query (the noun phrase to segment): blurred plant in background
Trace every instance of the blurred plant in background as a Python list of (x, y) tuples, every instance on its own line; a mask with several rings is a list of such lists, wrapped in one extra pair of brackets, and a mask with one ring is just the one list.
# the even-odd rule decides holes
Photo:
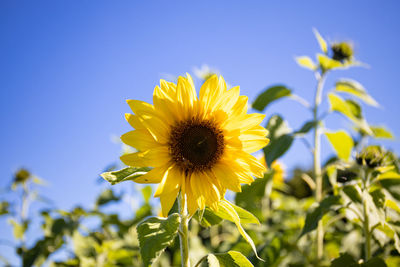
[[(260, 160), (269, 167), (263, 178), (257, 179), (251, 184), (242, 186), (242, 191), (231, 196), (235, 209), (244, 228), (253, 241), (261, 261), (257, 257), (228, 214), (205, 208), (204, 213), (197, 212), (190, 221), (189, 242), (191, 261), (199, 266), (400, 266), (400, 167), (398, 155), (379, 145), (379, 139), (393, 139), (393, 134), (383, 126), (370, 125), (362, 112), (364, 105), (378, 107), (377, 103), (360, 83), (348, 78), (338, 79), (329, 91), (324, 94), (325, 81), (330, 72), (366, 65), (357, 61), (351, 43), (339, 42), (328, 44), (318, 32), (313, 30), (321, 49), (314, 60), (306, 56), (295, 58), (299, 65), (312, 71), (316, 78), (315, 98), (311, 104), (284, 85), (269, 86), (257, 97), (252, 106), (255, 110), (266, 111), (269, 117), (265, 126), (269, 131), (270, 144), (262, 150), (264, 155)], [(110, 211), (108, 207), (122, 204), (122, 194), (116, 194), (114, 188), (106, 185), (104, 190), (93, 203), (93, 208), (76, 207), (69, 211), (59, 210), (35, 192), (37, 186), (44, 185), (42, 181), (23, 168), (16, 172), (10, 187), (11, 191), (6, 190), (0, 197), (0, 219), (8, 220), (16, 241), (12, 244), (20, 258), (22, 266), (143, 266), (143, 261), (155, 266), (179, 266), (181, 262), (177, 227), (172, 220), (151, 219), (151, 229), (141, 222), (150, 216), (159, 216), (159, 208), (150, 200), (154, 190), (151, 186), (134, 187), (129, 183), (123, 183), (117, 187), (132, 187), (134, 196), (139, 196), (142, 200), (129, 218), (122, 219), (119, 213)], [(310, 111), (310, 118), (305, 118), (303, 126), (295, 130), (291, 129), (288, 122), (278, 114), (268, 114), (268, 108), (273, 102), (284, 98), (296, 101)], [(305, 143), (305, 149), (312, 155), (313, 163), (309, 169), (298, 168), (288, 169), (279, 158), (289, 150), (295, 141)], [(124, 167), (117, 164), (107, 169), (107, 180), (113, 184), (121, 181), (134, 179), (147, 172), (147, 168), (115, 170)], [(350, 123), (349, 129), (328, 129), (324, 122), (333, 113), (337, 113)], [(328, 141), (334, 154), (324, 162), (320, 159), (321, 150), (329, 149), (321, 145), (321, 135)], [(201, 80), (211, 76), (210, 69), (203, 66), (198, 72)], [(44, 201), (40, 213), (31, 213), (30, 208), (38, 201)], [(35, 222), (41, 225), (42, 233), (32, 233), (30, 228)], [(7, 254), (0, 257), (6, 266), (13, 266), (7, 260)], [(179, 209), (176, 202), (170, 212), (170, 216)]]

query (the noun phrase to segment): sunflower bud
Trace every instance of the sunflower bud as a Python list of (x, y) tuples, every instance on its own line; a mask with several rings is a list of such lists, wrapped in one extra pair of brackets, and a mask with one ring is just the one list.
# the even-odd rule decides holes
[(29, 179), (31, 175), (29, 171), (23, 168), (20, 168), (15, 174), (14, 179), (14, 184), (23, 183)]
[(333, 59), (339, 61), (344, 61), (349, 60), (352, 58), (353, 54), (353, 49), (351, 45), (351, 44), (344, 42), (339, 42), (341, 43), (336, 43), (332, 44), (331, 48), (333, 53), (332, 58)]
[(356, 156), (356, 160), (357, 164), (367, 166), (370, 168), (374, 168), (387, 165), (388, 161), (387, 154), (387, 152), (383, 150), (380, 146), (369, 146), (365, 148)]

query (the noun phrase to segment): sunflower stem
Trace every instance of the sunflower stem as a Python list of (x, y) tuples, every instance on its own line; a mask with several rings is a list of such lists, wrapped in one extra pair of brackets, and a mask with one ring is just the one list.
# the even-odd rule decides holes
[[(315, 101), (313, 111), (313, 118), (316, 123), (314, 131), (314, 147), (313, 154), (314, 172), (316, 185), (315, 194), (316, 202), (320, 203), (322, 199), (322, 176), (320, 158), (320, 133), (321, 129), (320, 124), (318, 120), (318, 109), (321, 102), (322, 91), (325, 77), (325, 73), (322, 71), (321, 75), (318, 76), (318, 80), (317, 85), (315, 96)], [(322, 260), (323, 254), (323, 238), (324, 232), (323, 227), (321, 219), (318, 223), (317, 232), (317, 249), (316, 247), (317, 253), (317, 259), (319, 263)]]
[(363, 228), (365, 239), (364, 247), (365, 253), (365, 261), (368, 261), (371, 257), (371, 233), (369, 219), (368, 204), (367, 200), (368, 188), (368, 184), (370, 176), (370, 172), (363, 170), (362, 169), (363, 183)]
[(181, 259), (182, 267), (188, 267), (190, 266), (189, 257), (188, 234), (188, 221), (187, 203), (185, 195), (184, 195), (180, 193), (178, 197), (178, 202), (179, 210), (181, 218), (181, 222), (179, 228), (180, 249), (181, 255)]

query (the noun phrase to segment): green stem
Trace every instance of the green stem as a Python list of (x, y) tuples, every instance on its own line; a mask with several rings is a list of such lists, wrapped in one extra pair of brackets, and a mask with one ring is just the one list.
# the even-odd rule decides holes
[(181, 257), (182, 267), (188, 267), (190, 266), (189, 257), (188, 234), (188, 221), (187, 205), (186, 196), (179, 193), (178, 202), (181, 219), (181, 222), (179, 227), (179, 231), (180, 247)]
[(371, 257), (371, 232), (369, 224), (369, 217), (367, 196), (368, 194), (368, 188), (369, 174), (367, 170), (367, 175), (364, 170), (363, 175), (364, 180), (363, 189), (363, 218), (363, 228), (365, 239), (364, 250), (365, 248), (365, 261), (368, 261)]
[[(318, 109), (321, 102), (322, 91), (324, 82), (324, 78), (325, 76), (323, 72), (318, 78), (317, 88), (316, 89), (314, 106), (313, 113), (313, 118), (316, 124), (314, 131), (314, 149), (313, 154), (314, 168), (314, 172), (316, 184), (315, 196), (317, 203), (321, 202), (322, 198), (322, 176), (320, 158), (320, 133), (321, 129), (318, 120)], [(323, 235), (324, 231), (321, 219), (318, 223), (317, 232), (317, 258), (319, 262), (322, 258), (323, 254)]]

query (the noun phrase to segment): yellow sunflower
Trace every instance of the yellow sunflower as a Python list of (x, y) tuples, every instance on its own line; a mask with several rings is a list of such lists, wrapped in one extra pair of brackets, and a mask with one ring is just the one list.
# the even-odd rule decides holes
[(248, 97), (240, 96), (239, 87), (227, 90), (224, 78), (214, 75), (207, 79), (202, 86), (198, 97), (191, 77), (187, 73), (187, 77), (179, 77), (176, 84), (160, 80), (160, 86), (155, 87), (153, 97), (153, 105), (139, 100), (126, 100), (134, 114), (126, 114), (126, 119), (135, 130), (129, 132), (121, 136), (121, 140), (126, 144), (136, 148), (138, 152), (121, 156), (121, 160), (127, 165), (135, 167), (154, 167), (150, 172), (134, 180), (139, 183), (155, 183), (159, 184), (154, 196), (160, 198), (163, 216), (167, 216), (179, 192), (186, 197), (189, 214), (193, 215), (198, 208), (203, 209), (207, 206), (213, 209), (217, 209), (218, 203), (224, 196), (227, 189), (237, 192), (241, 192), (241, 183), (250, 184), (253, 180), (253, 176), (262, 177), (266, 169), (255, 157), (250, 154), (267, 145), (269, 141), (266, 137), (268, 131), (260, 125), (265, 116), (261, 114), (247, 114), (247, 108)]

